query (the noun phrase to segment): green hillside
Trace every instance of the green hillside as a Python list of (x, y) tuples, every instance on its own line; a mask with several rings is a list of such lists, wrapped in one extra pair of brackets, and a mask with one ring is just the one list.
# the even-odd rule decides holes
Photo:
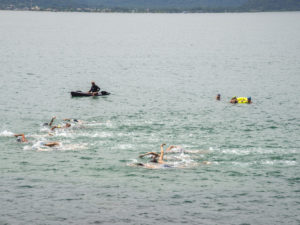
[(293, 11), (300, 10), (300, 0), (248, 0), (242, 7), (243, 10), (247, 10), (266, 11)]

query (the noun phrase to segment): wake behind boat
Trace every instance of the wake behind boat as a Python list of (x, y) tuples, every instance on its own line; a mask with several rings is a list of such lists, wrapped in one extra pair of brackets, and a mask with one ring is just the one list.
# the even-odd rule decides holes
[(71, 92), (71, 96), (74, 97), (83, 97), (98, 96), (103, 96), (110, 95), (110, 93), (105, 91), (102, 91), (96, 94), (95, 93), (87, 92), (77, 91), (73, 91), (75, 92)]

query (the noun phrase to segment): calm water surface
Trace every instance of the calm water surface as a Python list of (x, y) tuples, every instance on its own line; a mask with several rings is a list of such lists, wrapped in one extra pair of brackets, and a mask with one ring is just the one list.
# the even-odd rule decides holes
[[(0, 11), (0, 224), (244, 224), (300, 224), (300, 179), (299, 172), (300, 130), (300, 22), (300, 13), (188, 14), (119, 14), (12, 12)], [(187, 152), (166, 154), (166, 159), (173, 168), (148, 169), (131, 166), (135, 162), (146, 163), (148, 159), (140, 159), (137, 155), (150, 151), (159, 151), (159, 146), (163, 142), (182, 146)], [(73, 90), (88, 90), (92, 79), (103, 89), (112, 93), (109, 97), (83, 98), (71, 98), (69, 92)], [(48, 135), (49, 129), (41, 125), (49, 121), (54, 114), (58, 117), (54, 124), (63, 124), (62, 118), (77, 118), (84, 122), (69, 129), (55, 131), (53, 136)], [(227, 102), (233, 96), (252, 96), (253, 105), (232, 105)], [(40, 141), (60, 141), (62, 146), (52, 149), (36, 147)], [(13, 133), (25, 133), (30, 142), (26, 144), (16, 143)], [(213, 98), (220, 92), (222, 99), (219, 103)], [(208, 166), (203, 161), (212, 162)]]

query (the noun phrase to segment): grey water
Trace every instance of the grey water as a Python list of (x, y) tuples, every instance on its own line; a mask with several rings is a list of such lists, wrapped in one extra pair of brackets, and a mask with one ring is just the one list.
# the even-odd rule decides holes
[[(213, 14), (116, 14), (25, 12), (0, 11), (0, 224), (242, 224), (300, 224), (300, 178), (299, 174), (300, 144), (300, 13), (235, 13)], [(165, 160), (174, 166), (167, 168), (150, 169), (133, 166), (137, 162), (146, 163), (149, 159), (140, 159), (139, 155), (150, 151), (159, 152), (161, 143), (182, 146), (187, 152), (165, 154)], [(70, 91), (88, 91), (92, 80), (111, 95), (104, 97), (71, 98)], [(41, 125), (49, 120), (56, 115), (55, 125), (64, 125), (63, 118), (74, 118), (82, 120), (82, 124), (72, 124), (71, 129), (58, 129), (49, 137), (50, 129)], [(232, 105), (228, 102), (232, 96), (252, 97), (253, 104)], [(62, 145), (52, 148), (35, 148), (40, 141), (58, 141)], [(29, 143), (17, 143), (14, 133), (24, 133)], [(221, 101), (215, 101), (215, 95), (221, 93)]]

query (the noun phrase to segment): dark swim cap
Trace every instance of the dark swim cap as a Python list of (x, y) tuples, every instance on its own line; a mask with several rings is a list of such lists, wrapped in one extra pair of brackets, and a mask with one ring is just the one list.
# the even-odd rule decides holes
[(249, 100), (251, 100), (251, 97), (246, 98)]
[(44, 123), (43, 126), (48, 126), (49, 124), (48, 123)]
[(217, 96), (221, 96), (219, 93)]
[(17, 138), (17, 142), (22, 142), (22, 138), (20, 136), (18, 137)]

